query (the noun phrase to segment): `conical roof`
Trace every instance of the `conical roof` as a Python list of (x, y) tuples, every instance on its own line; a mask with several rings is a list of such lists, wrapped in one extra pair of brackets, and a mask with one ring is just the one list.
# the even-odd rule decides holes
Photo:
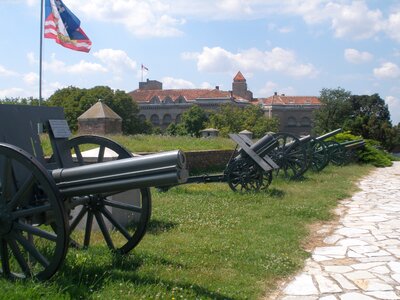
[(239, 70), (238, 72), (234, 78), (234, 80), (235, 82), (240, 81), (246, 81), (246, 80), (243, 75)]
[(117, 114), (109, 107), (104, 103), (101, 101), (99, 101), (96, 103), (80, 116), (79, 115), (78, 120), (83, 119), (118, 119), (122, 120), (122, 118)]

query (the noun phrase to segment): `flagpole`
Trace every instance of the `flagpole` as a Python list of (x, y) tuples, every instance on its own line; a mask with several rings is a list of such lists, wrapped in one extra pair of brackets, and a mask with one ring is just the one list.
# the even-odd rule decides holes
[(42, 61), (43, 43), (43, 7), (44, 5), (43, 0), (41, 0), (41, 4), (40, 21), (40, 44), (39, 63), (39, 106), (41, 105), (42, 97)]

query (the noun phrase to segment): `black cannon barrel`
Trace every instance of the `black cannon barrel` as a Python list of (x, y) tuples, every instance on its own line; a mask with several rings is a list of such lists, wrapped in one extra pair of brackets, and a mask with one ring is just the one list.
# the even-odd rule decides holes
[(360, 143), (363, 142), (365, 143), (363, 139), (360, 139), (356, 140), (348, 141), (340, 143), (342, 146), (347, 146)]
[(167, 152), (101, 163), (64, 169), (57, 169), (52, 171), (52, 175), (61, 193), (67, 196), (79, 196), (96, 193), (101, 193), (114, 192), (137, 188), (178, 184), (186, 181), (188, 177), (188, 172), (186, 168), (186, 159), (184, 153), (180, 151), (170, 151)]
[(299, 140), (300, 142), (305, 144), (306, 143), (307, 143), (312, 140), (312, 136), (310, 135), (306, 135), (308, 136), (303, 136), (299, 138)]
[(338, 128), (338, 129), (332, 131), (320, 136), (315, 138), (317, 140), (322, 140), (322, 141), (337, 134), (338, 132), (339, 134), (342, 130), (342, 128)]
[(354, 143), (344, 145), (345, 148), (348, 149), (354, 149), (362, 147), (364, 147), (366, 143), (364, 143), (366, 142), (362, 140)]
[(267, 155), (274, 146), (277, 141), (273, 135), (272, 134), (268, 134), (263, 137), (250, 146), (250, 149), (254, 151), (258, 156), (263, 157)]

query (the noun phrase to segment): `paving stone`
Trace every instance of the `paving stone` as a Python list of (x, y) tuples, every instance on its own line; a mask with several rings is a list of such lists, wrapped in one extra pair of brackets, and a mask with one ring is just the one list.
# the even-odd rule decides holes
[(369, 295), (379, 299), (391, 300), (394, 299), (400, 299), (400, 297), (396, 295), (396, 293), (392, 291), (380, 291), (376, 292), (366, 292), (366, 295)]
[(331, 277), (336, 280), (343, 289), (350, 290), (354, 290), (358, 289), (357, 287), (342, 275), (340, 274), (331, 274)]
[(347, 293), (343, 295), (340, 296), (340, 300), (374, 300), (374, 298), (364, 295), (360, 293), (354, 292), (350, 292), (352, 293)]
[(297, 276), (296, 276), (294, 280), (285, 288), (284, 293), (287, 295), (303, 296), (312, 295), (318, 295), (318, 291), (314, 284), (311, 275), (301, 274)]
[(350, 199), (342, 200), (335, 210), (340, 217), (337, 226), (324, 225), (319, 229), (320, 234), (332, 232), (330, 236), (325, 236), (323, 240), (328, 246), (315, 248), (312, 252), (312, 258), (307, 260), (304, 270), (284, 288), (283, 300), (339, 300), (400, 299), (400, 181), (400, 162), (394, 162), (392, 167), (375, 170), (357, 184), (361, 190), (354, 194)]
[(330, 293), (335, 293), (342, 292), (342, 289), (335, 283), (332, 280), (320, 275), (315, 275), (314, 277), (317, 283), (319, 291), (323, 294)]

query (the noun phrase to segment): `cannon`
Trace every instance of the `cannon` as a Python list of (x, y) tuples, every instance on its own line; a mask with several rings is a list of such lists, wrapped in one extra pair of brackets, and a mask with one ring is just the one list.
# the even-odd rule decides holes
[(355, 150), (365, 146), (365, 141), (361, 139), (358, 140), (348, 141), (340, 143), (332, 140), (326, 142), (327, 150), (329, 155), (329, 159), (332, 164), (340, 166), (348, 164), (354, 158)]
[[(271, 135), (267, 135), (254, 143), (247, 136), (238, 134), (229, 134), (230, 138), (236, 142), (236, 146), (229, 159), (223, 172), (219, 174), (209, 174), (197, 176), (189, 176), (185, 183), (206, 183), (227, 182), (230, 188), (236, 192), (253, 192), (261, 190), (266, 190), (269, 186), (272, 180), (272, 172), (280, 167), (267, 155), (276, 145), (276, 139)], [(165, 192), (175, 185), (169, 186), (158, 187), (159, 191)]]
[[(96, 136), (81, 136), (70, 139), (70, 131), (64, 117), (63, 109), (56, 107), (40, 107), (17, 105), (0, 105), (0, 275), (9, 278), (34, 278), (40, 280), (47, 280), (56, 273), (65, 259), (67, 250), (70, 246), (86, 248), (95, 240), (103, 239), (111, 250), (120, 254), (126, 254), (138, 244), (144, 235), (151, 215), (151, 200), (150, 187), (184, 183), (188, 177), (185, 155), (179, 150), (138, 157), (134, 156), (120, 145), (107, 138)], [(53, 153), (50, 159), (45, 159), (38, 132), (38, 123), (50, 137)], [(94, 163), (88, 165), (81, 153), (88, 148), (98, 147), (97, 156)], [(106, 150), (116, 153), (116, 160), (105, 161)], [(122, 212), (127, 218), (122, 222), (116, 215)], [(91, 230), (95, 224), (99, 227), (98, 231)], [(121, 194), (129, 199), (122, 201)], [(135, 193), (134, 200), (131, 192)]]
[(334, 130), (318, 137), (312, 138), (307, 141), (308, 145), (308, 151), (309, 161), (311, 169), (318, 172), (324, 169), (329, 163), (332, 157), (335, 161), (336, 154), (332, 153), (332, 155), (329, 153), (326, 139), (334, 136), (342, 131), (340, 127), (339, 129)]

